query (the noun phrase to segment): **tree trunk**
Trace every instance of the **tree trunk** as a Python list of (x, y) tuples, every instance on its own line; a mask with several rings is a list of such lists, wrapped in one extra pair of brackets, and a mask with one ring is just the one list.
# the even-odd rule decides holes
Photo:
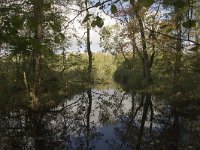
[(33, 51), (34, 69), (34, 80), (33, 93), (34, 97), (32, 98), (32, 102), (33, 106), (37, 105), (38, 101), (39, 94), (40, 88), (40, 76), (41, 58), (41, 49), (40, 49), (42, 44), (43, 34), (42, 36), (43, 32), (42, 22), (43, 18), (43, 12), (42, 7), (44, 3), (44, 0), (35, 0), (34, 3), (34, 16), (36, 24), (35, 33), (35, 39), (37, 43), (37, 45), (38, 46), (34, 47)]
[(181, 21), (182, 16), (180, 12), (175, 8), (175, 12), (176, 18), (175, 17), (176, 32), (177, 36), (176, 34), (177, 39), (176, 44), (176, 50), (175, 48), (176, 53), (174, 54), (176, 54), (175, 59), (174, 68), (173, 73), (174, 71), (174, 77), (176, 81), (180, 76), (181, 72), (181, 65), (182, 49), (182, 36)]
[(144, 133), (144, 128), (148, 113), (148, 109), (151, 103), (151, 95), (147, 93), (145, 96), (145, 100), (143, 109), (143, 113), (141, 122), (141, 126), (140, 126), (138, 138), (136, 146), (136, 150), (139, 150), (142, 142), (142, 138)]
[[(87, 88), (88, 102), (87, 114), (87, 129), (86, 146), (86, 150), (89, 149), (89, 145), (90, 131), (90, 116), (92, 108), (92, 91), (91, 86), (93, 83), (93, 78), (92, 71), (93, 73), (92, 66), (92, 54), (90, 44), (90, 25), (88, 20), (87, 22), (87, 26), (86, 24), (87, 32), (87, 38), (86, 43), (87, 47), (88, 59), (88, 90)], [(86, 12), (87, 14), (85, 15), (89, 15), (88, 6), (88, 0), (85, 0)]]
[(86, 117), (88, 118), (86, 118), (87, 120), (87, 125), (86, 129), (87, 127), (87, 132), (86, 137), (87, 135), (86, 140), (87, 138), (86, 143), (86, 149), (89, 149), (89, 145), (90, 131), (90, 116), (92, 108), (92, 97), (91, 88), (87, 90), (88, 100), (88, 105)]
[[(133, 8), (136, 8), (135, 15), (136, 18), (138, 22), (139, 26), (139, 30), (141, 39), (142, 53), (138, 54), (141, 56), (143, 66), (143, 70), (144, 78), (147, 82), (147, 87), (151, 85), (152, 81), (152, 79), (151, 68), (153, 64), (154, 54), (150, 59), (147, 50), (147, 43), (145, 35), (145, 31), (142, 18), (141, 17), (138, 9), (135, 3), (133, 1), (132, 6), (133, 4)], [(139, 132), (138, 138), (136, 146), (136, 150), (139, 150), (142, 142), (142, 139), (144, 132), (145, 123), (147, 118), (148, 112), (149, 107), (151, 103), (151, 95), (148, 91), (144, 93), (145, 95), (145, 100), (143, 109), (143, 113), (140, 127)]]
[(148, 83), (149, 85), (152, 81), (151, 68), (151, 67), (149, 57), (147, 51), (146, 39), (145, 34), (144, 25), (143, 27), (143, 22), (140, 15), (138, 11), (136, 11), (135, 14), (139, 24), (139, 26), (141, 38), (142, 42), (141, 40), (142, 48), (142, 60), (144, 71), (145, 78), (146, 78)]
[[(92, 75), (92, 54), (90, 44), (90, 25), (88, 20), (87, 22), (87, 28), (86, 26), (87, 30), (87, 39), (86, 43), (87, 47), (88, 59), (88, 77), (89, 87), (92, 82), (93, 82)], [(85, 15), (89, 15), (88, 6), (88, 0), (85, 0), (86, 9), (86, 13), (88, 13)]]

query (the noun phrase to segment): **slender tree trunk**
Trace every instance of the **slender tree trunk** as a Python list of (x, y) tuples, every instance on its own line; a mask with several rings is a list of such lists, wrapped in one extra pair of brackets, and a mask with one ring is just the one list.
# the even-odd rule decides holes
[(178, 113), (176, 109), (178, 108), (175, 107), (172, 111), (174, 119), (173, 125), (172, 128), (172, 134), (173, 146), (172, 144), (173, 149), (177, 149), (176, 150), (178, 149), (178, 145), (180, 137), (180, 118)]
[(87, 134), (86, 137), (87, 135), (86, 140), (87, 138), (86, 145), (86, 149), (89, 149), (89, 145), (90, 131), (90, 116), (92, 108), (92, 97), (91, 88), (87, 90), (88, 100), (88, 105), (86, 117), (88, 118), (86, 118), (87, 120)]
[(152, 101), (150, 101), (150, 108), (151, 112), (150, 119), (150, 137), (152, 135), (152, 131), (153, 123), (154, 113)]
[(44, 0), (35, 0), (34, 3), (34, 16), (36, 24), (35, 33), (35, 39), (37, 43), (36, 45), (38, 46), (34, 47), (33, 55), (34, 63), (34, 84), (33, 91), (34, 97), (32, 101), (33, 105), (37, 105), (39, 95), (40, 87), (40, 76), (41, 58), (41, 49), (40, 49), (42, 44), (43, 34), (43, 29), (42, 25), (43, 17), (43, 12), (42, 7), (44, 3)]
[(143, 27), (143, 22), (140, 15), (138, 11), (136, 11), (135, 14), (139, 24), (140, 33), (141, 37), (142, 51), (143, 51), (142, 54), (142, 60), (144, 71), (145, 78), (147, 79), (149, 85), (152, 81), (151, 68), (151, 67), (149, 57), (147, 51), (147, 47), (145, 34), (144, 25)]
[(141, 124), (139, 131), (138, 139), (137, 142), (136, 146), (136, 150), (139, 150), (142, 142), (142, 138), (144, 133), (144, 128), (147, 117), (148, 111), (148, 109), (151, 103), (151, 95), (147, 93), (146, 92), (145, 99), (145, 103), (144, 104), (142, 117)]
[[(87, 88), (88, 102), (87, 114), (87, 130), (86, 145), (86, 149), (89, 149), (89, 145), (90, 131), (90, 116), (92, 108), (92, 91), (91, 86), (93, 83), (93, 78), (92, 71), (93, 73), (92, 66), (92, 54), (90, 44), (90, 25), (88, 20), (87, 23), (87, 27), (86, 25), (87, 31), (87, 39), (86, 43), (87, 47), (88, 59), (88, 90)], [(88, 8), (88, 0), (85, 0), (86, 12), (87, 14), (85, 15), (89, 15), (89, 12), (87, 8)]]
[[(178, 83), (181, 76), (181, 67), (182, 49), (182, 32), (181, 25), (182, 15), (178, 8), (175, 8), (175, 16), (176, 34), (176, 39), (177, 37), (176, 44), (176, 48), (175, 50), (176, 54), (174, 62), (174, 68), (173, 73), (174, 77), (173, 83), (174, 93), (175, 95), (178, 91), (179, 93), (179, 87), (177, 85), (177, 81)], [(173, 137), (174, 145), (173, 144), (174, 149), (177, 149), (178, 145), (179, 137), (180, 133), (179, 126), (179, 116), (177, 112), (177, 107), (175, 104), (172, 109), (172, 112), (174, 119), (173, 127), (175, 135), (171, 136)]]
[[(87, 28), (86, 26), (87, 30), (87, 39), (86, 43), (87, 47), (88, 59), (88, 77), (89, 87), (91, 83), (92, 85), (93, 80), (92, 82), (93, 78), (92, 80), (92, 63), (93, 65), (92, 59), (92, 55), (90, 43), (90, 25), (88, 20), (87, 23)], [(88, 8), (88, 0), (85, 0), (85, 3), (86, 7), (87, 11), (86, 12), (87, 14), (85, 15), (89, 15), (89, 10), (87, 8)]]
[[(141, 37), (142, 53), (140, 55), (142, 60), (143, 68), (144, 80), (145, 78), (147, 82), (147, 86), (150, 86), (152, 82), (152, 79), (151, 68), (153, 64), (154, 54), (153, 57), (149, 58), (149, 55), (147, 51), (147, 43), (145, 35), (145, 31), (143, 23), (143, 21), (139, 12), (139, 10), (137, 10), (136, 5), (137, 4), (133, 3), (132, 4), (135, 9), (136, 7), (135, 15), (139, 25), (140, 37)], [(145, 123), (147, 118), (148, 112), (149, 107), (151, 103), (151, 95), (148, 91), (146, 92), (145, 93), (145, 100), (144, 102), (143, 113), (140, 128), (137, 142), (136, 146), (136, 150), (139, 150), (142, 142), (142, 139), (144, 132)]]
[(176, 53), (174, 66), (174, 79), (176, 80), (180, 77), (181, 71), (181, 65), (182, 49), (182, 36), (181, 21), (182, 16), (181, 14), (176, 8), (175, 10), (175, 14), (176, 16), (175, 21), (177, 38), (176, 45), (176, 51), (175, 49)]

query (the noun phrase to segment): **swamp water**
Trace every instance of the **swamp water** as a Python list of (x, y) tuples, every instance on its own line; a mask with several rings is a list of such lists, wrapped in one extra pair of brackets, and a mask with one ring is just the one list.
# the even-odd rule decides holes
[(200, 148), (200, 108), (198, 102), (182, 103), (170, 103), (163, 100), (152, 96), (148, 101), (144, 94), (131, 93), (112, 89), (102, 90), (93, 89), (79, 94), (62, 102), (54, 108), (47, 108), (44, 106), (40, 108), (36, 109), (17, 107), (13, 106), (13, 108), (9, 110), (0, 111), (0, 150), (30, 150), (34, 149), (39, 150), (88, 150), (92, 149), (101, 150), (127, 150), (138, 149), (153, 150), (157, 149), (170, 150), (181, 149), (179, 150), (192, 149), (196, 150)]

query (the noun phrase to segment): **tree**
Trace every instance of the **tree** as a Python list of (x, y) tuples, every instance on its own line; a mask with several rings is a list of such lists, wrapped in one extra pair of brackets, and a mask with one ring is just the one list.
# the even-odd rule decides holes
[(61, 32), (62, 16), (61, 18), (59, 10), (55, 8), (59, 6), (57, 4), (53, 4), (53, 1), (39, 1), (27, 0), (23, 1), (20, 0), (16, 1), (11, 1), (13, 2), (5, 1), (4, 5), (1, 9), (1, 19), (2, 25), (1, 27), (3, 32), (2, 34), (1, 43), (8, 46), (4, 48), (9, 55), (14, 57), (14, 61), (15, 60), (19, 59), (19, 64), (21, 65), (18, 71), (21, 78), (19, 82), (26, 86), (27, 99), (31, 99), (34, 106), (38, 102), (43, 91), (42, 92), (41, 83), (45, 80), (42, 76), (43, 73), (41, 72), (46, 64), (44, 64), (44, 60), (50, 56), (54, 56), (54, 49), (56, 49), (58, 44), (62, 42), (65, 37)]

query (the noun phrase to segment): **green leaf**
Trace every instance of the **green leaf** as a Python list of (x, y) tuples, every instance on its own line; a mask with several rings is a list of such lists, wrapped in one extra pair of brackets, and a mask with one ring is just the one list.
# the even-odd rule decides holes
[(96, 24), (96, 20), (93, 20), (91, 24), (92, 27), (94, 27), (98, 24)]
[(115, 5), (111, 5), (111, 13), (114, 14), (117, 12), (117, 7)]
[(96, 24), (99, 28), (103, 27), (104, 23), (103, 19), (101, 17), (97, 16), (96, 19)]
[(174, 5), (175, 7), (181, 9), (185, 9), (183, 8), (188, 6), (188, 1), (182, 0), (176, 0), (175, 2), (174, 0)]
[(36, 27), (36, 19), (32, 16), (28, 18), (27, 24), (30, 29), (34, 30)]
[(35, 39), (34, 38), (30, 38), (29, 41), (31, 45), (32, 45), (34, 50), (39, 51), (40, 50), (42, 46), (41, 43), (40, 43)]
[(57, 45), (58, 44), (60, 43), (60, 39), (59, 36), (55, 36), (54, 41)]
[(83, 20), (83, 23), (87, 22), (93, 14), (87, 14)]
[(191, 28), (195, 26), (196, 25), (196, 21), (194, 20), (189, 20), (187, 21), (182, 23), (182, 26), (186, 28)]
[(51, 3), (45, 3), (43, 6), (43, 10), (45, 11), (49, 11), (51, 8)]
[(98, 16), (95, 18), (96, 19), (92, 21), (91, 25), (92, 27), (99, 26), (97, 27), (102, 28), (104, 24), (104, 22), (102, 18)]
[(149, 8), (154, 2), (154, 0), (139, 0), (139, 3), (143, 6)]
[(54, 32), (61, 32), (61, 26), (60, 22), (54, 22), (56, 21), (49, 23), (50, 26)]
[(22, 29), (23, 25), (23, 20), (21, 16), (13, 16), (12, 21), (12, 25), (16, 28)]
[(63, 41), (65, 39), (65, 35), (61, 33), (60, 34), (61, 41)]

